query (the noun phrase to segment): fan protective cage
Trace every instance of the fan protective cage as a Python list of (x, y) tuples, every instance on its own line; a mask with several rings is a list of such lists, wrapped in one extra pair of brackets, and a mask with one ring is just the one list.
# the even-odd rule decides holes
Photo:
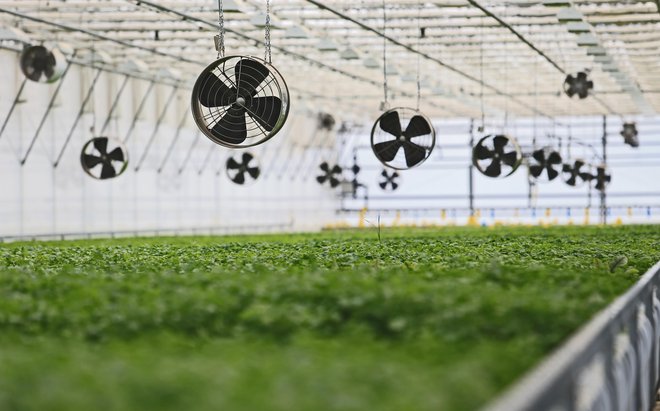
[[(284, 79), (277, 69), (263, 59), (251, 56), (232, 55), (218, 59), (205, 68), (198, 78), (193, 88), (191, 106), (194, 121), (205, 136), (215, 143), (228, 148), (244, 148), (251, 147), (264, 143), (276, 135), (282, 128), (288, 117), (290, 105), (288, 88)], [(266, 127), (247, 112), (243, 115), (246, 125), (245, 129), (246, 133), (242, 142), (240, 138), (225, 137), (222, 132), (214, 129), (225, 115), (228, 129), (241, 128), (241, 115), (231, 111), (236, 109), (240, 95), (235, 90), (240, 88), (239, 84), (245, 82), (250, 83), (255, 86), (252, 95), (243, 96), (243, 100), (249, 100), (241, 106), (246, 108), (256, 99), (277, 98), (280, 102), (279, 107), (260, 105), (260, 118), (267, 118), (266, 122), (270, 124)], [(227, 104), (211, 107), (205, 106), (200, 100), (200, 94), (210, 87), (209, 82), (216, 81), (214, 77), (225, 85), (218, 92), (209, 97)], [(265, 78), (261, 79), (254, 70), (242, 70), (238, 72), (240, 62), (262, 68)], [(242, 80), (238, 81), (239, 75)]]
[[(472, 157), (472, 163), (480, 173), (492, 178), (505, 178), (513, 174), (518, 169), (522, 162), (523, 158), (522, 151), (515, 138), (505, 135), (500, 135), (490, 134), (481, 138), (473, 148)], [(516, 152), (516, 157), (514, 162), (510, 165), (500, 162), (500, 167), (506, 167), (510, 169), (508, 172), (501, 172), (496, 176), (491, 176), (486, 172), (496, 158), (491, 157), (480, 159), (478, 154), (479, 147), (483, 147), (489, 151), (492, 155), (496, 151), (495, 142), (496, 138), (506, 138), (506, 145), (502, 146), (502, 151), (506, 153)]]
[[(80, 158), (82, 167), (86, 174), (95, 179), (100, 180), (104, 180), (117, 177), (124, 173), (128, 166), (129, 162), (128, 153), (126, 148), (122, 142), (115, 138), (103, 137), (94, 137), (85, 143), (82, 149)], [(116, 174), (110, 177), (106, 177), (102, 176), (103, 168), (103, 154), (99, 151), (98, 146), (105, 140), (106, 144), (106, 155), (117, 149), (121, 150), (123, 159), (121, 161), (112, 159), (108, 160)], [(92, 156), (102, 158), (98, 163), (90, 168), (86, 163), (86, 156)]]
[[(424, 163), (430, 156), (434, 148), (436, 139), (436, 131), (428, 117), (419, 111), (415, 109), (403, 107), (397, 107), (384, 112), (376, 121), (373, 126), (371, 132), (371, 146), (375, 156), (382, 164), (388, 168), (396, 170), (407, 170), (418, 166)], [(388, 150), (385, 156), (376, 149), (376, 145), (393, 141), (400, 137), (383, 130), (381, 123), (384, 119), (390, 118), (394, 113), (398, 114), (401, 132), (405, 132), (411, 125), (411, 120), (418, 118), (426, 123), (429, 132), (422, 135), (414, 136), (408, 140), (424, 150), (424, 156), (419, 161), (412, 165), (408, 165), (405, 150), (405, 145), (392, 150)], [(393, 157), (390, 160), (386, 157)]]
[(33, 46), (28, 46), (22, 50), (19, 61), (21, 70), (25, 77), (32, 81), (42, 83), (53, 83), (60, 79), (66, 70), (66, 58), (58, 48), (48, 49), (41, 45), (35, 45)]

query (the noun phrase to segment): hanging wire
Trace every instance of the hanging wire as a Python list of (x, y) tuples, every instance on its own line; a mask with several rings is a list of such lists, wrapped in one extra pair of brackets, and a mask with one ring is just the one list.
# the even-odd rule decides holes
[(224, 15), (223, 0), (218, 0), (218, 21), (219, 33), (216, 38), (216, 49), (218, 52), (218, 58), (225, 57), (225, 36), (224, 19)]
[(383, 75), (384, 81), (383, 79), (384, 99), (384, 106), (387, 106), (388, 98), (387, 70), (387, 51), (386, 20), (387, 16), (386, 13), (386, 9), (385, 0), (382, 1), (383, 15), (383, 71)]
[(270, 0), (266, 0), (266, 10), (265, 33), (265, 60), (270, 63), (272, 63), (271, 42), (271, 31), (270, 8)]
[(481, 123), (479, 128), (478, 128), (480, 132), (483, 132), (485, 128), (485, 115), (484, 92), (484, 19), (481, 19), (480, 32), (480, 95), (480, 99)]
[[(421, 83), (420, 79), (421, 63), (421, 57), (420, 53), (417, 53), (417, 72), (416, 77), (417, 95), (416, 108), (418, 112), (420, 110), (421, 92)], [(417, 50), (421, 50), (421, 40), (422, 36), (421, 31), (421, 14), (422, 6), (421, 1), (418, 0), (418, 5), (417, 25), (418, 33)]]

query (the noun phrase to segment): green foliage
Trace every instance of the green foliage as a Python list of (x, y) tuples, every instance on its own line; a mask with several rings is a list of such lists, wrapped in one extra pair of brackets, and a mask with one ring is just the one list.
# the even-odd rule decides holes
[(470, 410), (478, 408), (527, 370), (599, 310), (636, 281), (660, 256), (660, 230), (653, 226), (623, 227), (395, 229), (372, 230), (293, 235), (130, 239), (0, 245), (0, 409), (5, 410), (309, 410)]

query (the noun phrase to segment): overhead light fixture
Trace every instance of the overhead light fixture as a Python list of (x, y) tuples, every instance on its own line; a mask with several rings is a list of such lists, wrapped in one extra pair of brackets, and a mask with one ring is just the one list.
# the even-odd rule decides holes
[(567, 23), (567, 29), (569, 32), (578, 34), (583, 33), (589, 33), (591, 30), (591, 26), (587, 23), (582, 21), (576, 22), (578, 21), (572, 21)]
[(297, 26), (292, 26), (286, 29), (284, 33), (284, 37), (287, 38), (304, 39), (309, 37), (306, 31), (301, 27), (296, 25)]
[(375, 59), (372, 57), (368, 57), (364, 59), (363, 63), (366, 68), (379, 68), (380, 66), (379, 62)]
[(339, 50), (338, 49), (337, 45), (331, 40), (326, 38), (320, 40), (316, 47), (318, 50), (324, 52), (335, 51)]
[(613, 61), (612, 57), (611, 56), (603, 55), (598, 55), (594, 57), (594, 62), (599, 63), (612, 63)]
[(601, 69), (605, 72), (617, 72), (619, 71), (618, 66), (614, 63), (606, 63), (601, 65)]
[(574, 22), (578, 22), (583, 20), (583, 14), (576, 9), (572, 7), (569, 7), (560, 9), (557, 13), (558, 20), (562, 23)]
[(236, 2), (233, 0), (223, 0), (223, 12), (226, 13), (240, 13), (241, 11), (238, 6)]
[(587, 34), (581, 34), (577, 36), (577, 42), (578, 46), (587, 47), (596, 46), (600, 45), (598, 40), (594, 35), (590, 33), (585, 33)]
[(566, 0), (545, 0), (542, 2), (544, 6), (549, 7), (569, 7), (572, 5), (570, 1)]
[(357, 52), (353, 49), (349, 47), (348, 47), (340, 53), (340, 57), (345, 60), (355, 60), (359, 59), (359, 56)]
[[(260, 14), (256, 14), (250, 19), (250, 23), (256, 27), (260, 28), (264, 28), (266, 25), (266, 20), (267, 16), (264, 14), (258, 13)], [(277, 29), (281, 28), (279, 24), (271, 17), (270, 20), (270, 28), (273, 29)]]
[(149, 66), (142, 61), (135, 58), (129, 58), (123, 62), (120, 66), (120, 68), (126, 71), (135, 73), (146, 72), (149, 70)]
[(592, 56), (603, 56), (607, 54), (607, 53), (606, 49), (601, 46), (597, 46), (593, 47), (589, 47), (587, 50), (587, 55)]
[(416, 76), (413, 74), (409, 73), (405, 73), (401, 76), (401, 80), (404, 82), (415, 82), (416, 80)]
[(386, 68), (386, 74), (389, 75), (395, 75), (399, 74), (399, 72), (396, 67), (392, 65), (388, 65)]
[(14, 41), (26, 44), (29, 44), (31, 41), (30, 37), (24, 32), (18, 28), (8, 27), (0, 27), (0, 41)]

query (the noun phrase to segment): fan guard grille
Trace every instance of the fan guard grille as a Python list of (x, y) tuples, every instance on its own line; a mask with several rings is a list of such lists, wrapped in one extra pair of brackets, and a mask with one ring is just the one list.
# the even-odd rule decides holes
[(384, 112), (376, 121), (371, 132), (371, 146), (375, 156), (384, 166), (397, 170), (406, 170), (419, 166), (427, 160), (434, 149), (436, 138), (436, 132), (430, 120), (423, 113), (411, 108), (398, 107)]
[(194, 86), (192, 96), (192, 113), (197, 126), (214, 143), (231, 148), (242, 148), (255, 146), (266, 142), (280, 131), (288, 117), (289, 107), (289, 93), (286, 83), (280, 73), (270, 64), (260, 58), (243, 56), (228, 56), (212, 62), (199, 76)]

